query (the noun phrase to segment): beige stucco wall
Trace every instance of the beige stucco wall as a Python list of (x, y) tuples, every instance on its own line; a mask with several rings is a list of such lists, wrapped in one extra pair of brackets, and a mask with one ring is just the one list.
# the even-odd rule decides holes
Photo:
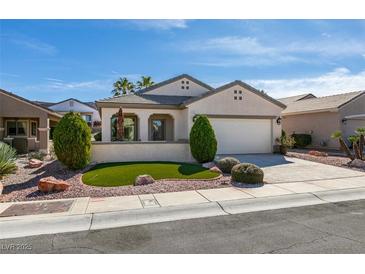
[(298, 133), (306, 133), (312, 135), (312, 145), (319, 147), (322, 140), (326, 140), (328, 144), (328, 148), (338, 148), (338, 141), (331, 139), (331, 134), (335, 131), (341, 129), (340, 114), (337, 112), (322, 112), (320, 113), (303, 114), (295, 115), (288, 115), (283, 117), (282, 122), (282, 126), (287, 134)]
[(190, 152), (189, 144), (185, 143), (151, 142), (110, 142), (106, 143), (100, 142), (94, 142), (92, 145), (92, 160), (96, 162), (114, 162), (137, 161), (165, 161), (188, 162), (194, 162)]
[[(237, 85), (223, 91), (193, 103), (188, 106), (188, 130), (189, 132), (193, 124), (193, 117), (198, 114), (223, 115), (237, 115), (260, 116), (275, 116), (272, 120), (273, 130), (272, 134), (273, 144), (276, 137), (280, 137), (281, 133), (281, 125), (277, 125), (276, 120), (281, 114), (282, 108), (253, 93), (238, 85)], [(243, 100), (234, 100), (234, 96), (242, 96)], [(234, 90), (241, 90), (243, 94), (234, 94)]]
[[(188, 135), (186, 124), (185, 115), (186, 117), (184, 110), (172, 109), (143, 109), (123, 108), (123, 113), (134, 114), (138, 117), (138, 127), (139, 140), (144, 141), (149, 141), (149, 119), (151, 115), (156, 114), (166, 114), (170, 115), (173, 119), (173, 131), (174, 140), (176, 141), (184, 139), (186, 140)], [(102, 108), (102, 141), (107, 142), (111, 140), (111, 118), (114, 114), (118, 112), (119, 108)]]
[[(341, 107), (339, 111), (341, 120), (345, 118), (347, 116), (365, 114), (365, 94), (356, 99)], [(342, 123), (341, 128), (342, 131), (344, 136), (347, 137), (355, 134), (355, 130), (360, 127), (365, 127), (365, 118), (361, 119), (349, 119)]]
[[(147, 92), (146, 94), (171, 95), (184, 96), (198, 96), (208, 91), (208, 89), (197, 84), (188, 79), (184, 78), (182, 79), (174, 82), (160, 87), (153, 90)], [(188, 85), (186, 84), (182, 84), (182, 80), (186, 83), (186, 81), (190, 81)], [(189, 87), (189, 89), (186, 89), (186, 86), (190, 86)], [(180, 87), (184, 86), (185, 88), (183, 89)]]

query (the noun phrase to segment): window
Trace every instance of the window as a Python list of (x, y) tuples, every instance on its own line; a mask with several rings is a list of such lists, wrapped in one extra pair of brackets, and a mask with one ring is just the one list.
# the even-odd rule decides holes
[(186, 84), (189, 85), (189, 81), (186, 81)]
[(152, 120), (152, 132), (151, 136), (153, 141), (161, 141), (165, 140), (165, 120), (157, 119), (156, 120)]
[(186, 86), (187, 91), (189, 88), (189, 86)]
[(237, 100), (237, 96), (234, 96), (234, 100)]
[(181, 84), (185, 84), (185, 81), (183, 80), (182, 79)]
[(33, 121), (31, 121), (31, 136), (37, 136), (37, 122)]
[(239, 100), (242, 100), (242, 96), (239, 96)]
[(82, 115), (82, 118), (87, 122), (91, 122), (92, 120), (92, 115)]
[(181, 86), (181, 89), (185, 89), (185, 86)]
[(237, 90), (234, 90), (234, 94), (237, 94)]
[(28, 125), (27, 121), (23, 121), (19, 120), (17, 121), (6, 121), (6, 131), (8, 136), (27, 136), (27, 125)]
[[(135, 118), (133, 117), (125, 117), (124, 120), (124, 133), (123, 140), (126, 141), (132, 141), (136, 140), (136, 125)], [(117, 115), (113, 115), (111, 119), (111, 139), (112, 141), (116, 141), (117, 139)]]
[(239, 94), (242, 94), (242, 90), (239, 90)]

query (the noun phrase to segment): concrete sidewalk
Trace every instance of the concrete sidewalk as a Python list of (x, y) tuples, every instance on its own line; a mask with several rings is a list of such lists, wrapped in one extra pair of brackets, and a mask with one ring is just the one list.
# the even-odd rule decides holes
[(33, 204), (33, 206), (41, 204), (45, 208), (55, 202), (67, 203), (67, 210), (62, 212), (43, 214), (0, 217), (0, 238), (10, 238), (35, 235), (108, 228), (169, 221), (248, 212), (337, 202), (343, 201), (365, 199), (365, 175), (351, 178), (275, 184), (266, 184), (262, 187), (256, 188), (240, 188), (230, 187), (189, 191), (102, 198), (79, 198), (58, 200), (5, 203), (0, 204), (0, 215), (7, 216), (7, 211), (11, 213), (12, 206), (19, 205), (24, 209)]

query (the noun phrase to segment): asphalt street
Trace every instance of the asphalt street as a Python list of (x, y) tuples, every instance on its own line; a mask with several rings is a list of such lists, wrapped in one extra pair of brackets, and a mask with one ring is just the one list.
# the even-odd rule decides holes
[(365, 200), (302, 207), (205, 218), (169, 222), (91, 231), (36, 236), (4, 240), (0, 240), (0, 253), (365, 253)]

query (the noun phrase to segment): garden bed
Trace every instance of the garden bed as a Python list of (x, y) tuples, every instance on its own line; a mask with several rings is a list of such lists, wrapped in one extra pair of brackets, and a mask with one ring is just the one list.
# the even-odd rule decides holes
[[(226, 187), (230, 185), (230, 176), (207, 180), (193, 179), (186, 180), (182, 179), (176, 180), (158, 180), (153, 184), (142, 186), (134, 186), (130, 185), (115, 187), (96, 187), (83, 184), (81, 180), (82, 174), (92, 168), (92, 165), (80, 171), (71, 171), (65, 168), (57, 161), (51, 161), (47, 162), (41, 167), (37, 169), (29, 169), (25, 168), (27, 162), (27, 158), (21, 158), (17, 160), (18, 169), (17, 172), (2, 179), (1, 181), (4, 185), (3, 195), (0, 196), (0, 202), (35, 200), (56, 199), (82, 197), (99, 197), (118, 196), (142, 194), (170, 192), (190, 190)], [(44, 194), (38, 191), (37, 184), (40, 179), (49, 176), (54, 176), (55, 178), (64, 180), (72, 186), (67, 191), (63, 192)]]
[(359, 171), (365, 172), (365, 169), (359, 168), (351, 167), (348, 165), (351, 161), (348, 157), (337, 155), (331, 155), (331, 154), (325, 157), (323, 156), (317, 156), (309, 155), (307, 151), (299, 152), (295, 151), (291, 151), (287, 153), (287, 156), (315, 162), (346, 168)]

